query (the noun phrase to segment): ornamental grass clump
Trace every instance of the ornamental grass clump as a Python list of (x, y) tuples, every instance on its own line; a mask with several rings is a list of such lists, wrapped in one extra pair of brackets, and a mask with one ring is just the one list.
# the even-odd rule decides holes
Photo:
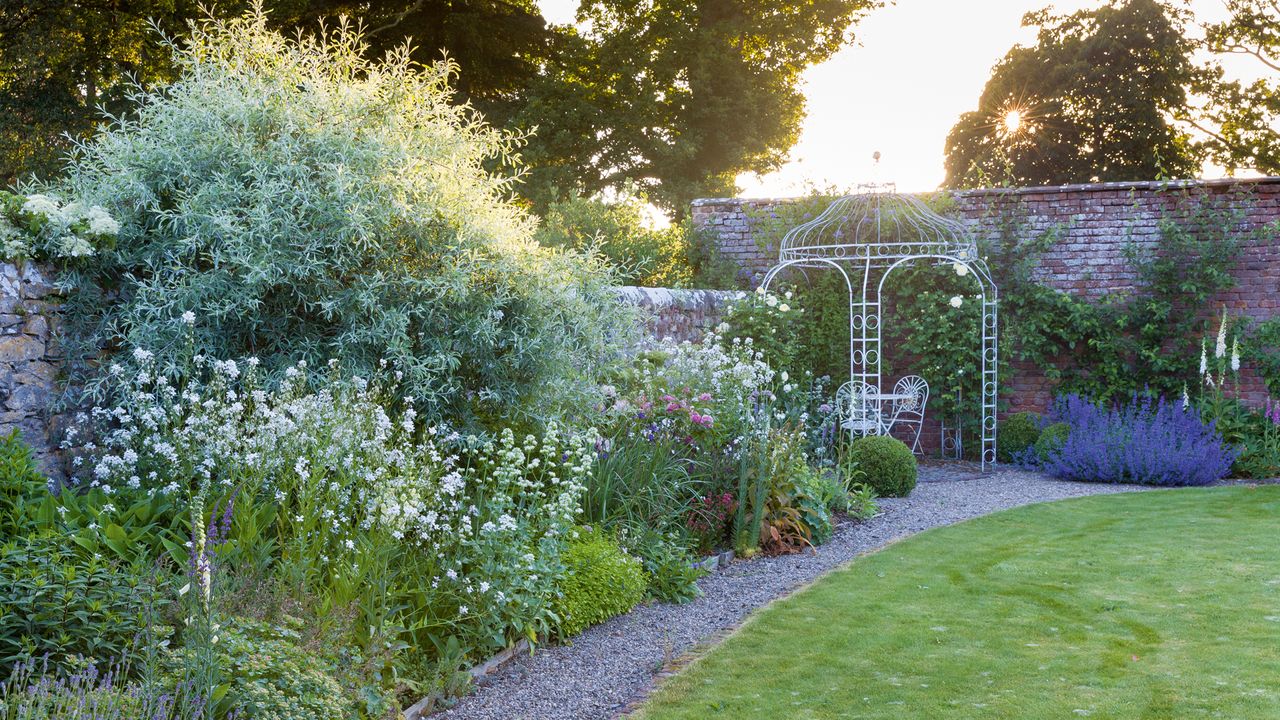
[(1068, 424), (1070, 430), (1061, 446), (1044, 458), (1044, 469), (1051, 474), (1069, 480), (1116, 483), (1128, 482), (1164, 486), (1189, 486), (1209, 484), (1229, 475), (1236, 451), (1225, 444), (1213, 421), (1204, 423), (1197, 411), (1187, 406), (1135, 395), (1128, 404), (1105, 407), (1073, 394), (1059, 399), (1052, 414), (1053, 419)]
[[(173, 321), (187, 312), (197, 315), (196, 346), (220, 359), (255, 355), (274, 377), (301, 360), (320, 373), (331, 357), (353, 372), (371, 374), (385, 358), (403, 373), (403, 389), (424, 417), (489, 429), (511, 424), (533, 428), (589, 403), (597, 370), (627, 341), (632, 315), (611, 293), (609, 273), (587, 255), (541, 248), (532, 238), (536, 220), (511, 200), (519, 138), (488, 125), (468, 105), (456, 103), (450, 83), (457, 69), (452, 63), (414, 64), (407, 45), (371, 62), (359, 31), (346, 23), (293, 38), (273, 32), (260, 9), (237, 19), (197, 22), (181, 45), (170, 44), (178, 78), (168, 87), (135, 88), (135, 113), (109, 119), (95, 136), (75, 146), (64, 177), (41, 191), (85, 210), (85, 231), (111, 236), (112, 243), (99, 243), (92, 262), (63, 263), (62, 282), (75, 287), (67, 308), (90, 392), (100, 401), (112, 382), (93, 372), (99, 348), (146, 346), (164, 372), (174, 375), (184, 343)], [(42, 207), (62, 219), (68, 207), (50, 201)]]

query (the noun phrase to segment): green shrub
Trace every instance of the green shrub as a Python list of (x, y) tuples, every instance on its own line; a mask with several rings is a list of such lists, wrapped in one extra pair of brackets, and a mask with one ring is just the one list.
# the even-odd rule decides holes
[[(247, 718), (302, 720), (329, 720), (354, 716), (352, 703), (315, 650), (299, 647), (299, 634), (293, 628), (237, 617), (220, 624), (214, 652), (227, 693), (219, 702), (219, 709)], [(185, 654), (192, 651), (185, 648), (167, 658), (170, 675), (180, 678)]]
[(630, 533), (623, 538), (629, 551), (641, 560), (646, 574), (647, 584), (646, 596), (663, 602), (682, 603), (698, 597), (700, 591), (696, 583), (707, 572), (695, 564), (690, 553), (681, 542), (682, 538), (662, 534), (655, 531), (642, 529), (638, 532)]
[(617, 270), (620, 283), (628, 285), (662, 287), (727, 288), (733, 284), (738, 266), (720, 255), (713, 240), (687, 222), (665, 227), (655, 227), (645, 221), (647, 197), (630, 187), (618, 197), (607, 201), (598, 196), (590, 197), (574, 194), (548, 204), (535, 237), (542, 246), (602, 254)]
[(31, 504), (48, 493), (47, 481), (37, 468), (31, 449), (22, 439), (18, 430), (14, 429), (9, 434), (0, 436), (0, 543), (24, 533), (30, 528), (29, 508)]
[[(113, 120), (73, 153), (64, 179), (48, 194), (104, 208), (120, 223), (115, 248), (102, 248), (88, 267), (70, 266), (64, 278), (78, 287), (68, 301), (82, 356), (105, 346), (151, 348), (161, 366), (172, 371), (187, 354), (183, 313), (192, 312), (196, 350), (222, 359), (254, 355), (273, 373), (304, 359), (320, 374), (329, 358), (368, 378), (386, 360), (403, 375), (404, 391), (427, 418), (486, 425), (537, 422), (579, 406), (594, 392), (595, 368), (611, 356), (633, 313), (616, 300), (608, 273), (590, 258), (540, 247), (532, 240), (536, 221), (508, 198), (519, 171), (514, 167), (517, 138), (485, 124), (470, 108), (455, 101), (449, 82), (457, 68), (445, 61), (424, 68), (411, 62), (404, 47), (375, 63), (365, 59), (358, 31), (345, 25), (292, 40), (270, 30), (265, 15), (252, 13), (236, 20), (201, 22), (173, 52), (179, 78), (169, 87), (137, 89), (138, 112)], [(102, 376), (87, 386), (102, 397)]]
[(566, 569), (560, 584), (561, 595), (557, 601), (555, 609), (560, 619), (559, 634), (566, 638), (576, 635), (588, 627), (630, 610), (644, 598), (647, 582), (644, 570), (639, 560), (624, 553), (615, 541), (605, 533), (581, 527), (562, 556)]
[(1033, 446), (1040, 436), (1039, 416), (1030, 412), (1021, 412), (1010, 416), (1000, 424), (998, 432), (998, 458), (1000, 462), (1010, 462), (1025, 452), (1029, 447)]
[(90, 658), (109, 663), (133, 649), (135, 640), (156, 629), (158, 617), (168, 601), (165, 594), (154, 578), (98, 558), (81, 558), (61, 536), (15, 539), (0, 547), (0, 668), (6, 671), (19, 661), (49, 656), (51, 663), (65, 667)]
[(859, 467), (865, 474), (865, 483), (873, 488), (876, 494), (883, 497), (905, 497), (915, 488), (917, 481), (917, 460), (908, 446), (899, 440), (888, 436), (869, 436), (855, 440), (851, 445), (850, 449)]
[(1058, 422), (1045, 427), (1034, 444), (1035, 455), (1040, 462), (1047, 462), (1051, 455), (1063, 447), (1071, 431), (1071, 426), (1065, 422)]

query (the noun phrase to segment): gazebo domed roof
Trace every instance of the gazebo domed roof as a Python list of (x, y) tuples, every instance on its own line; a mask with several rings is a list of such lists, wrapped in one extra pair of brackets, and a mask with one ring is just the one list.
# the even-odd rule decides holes
[(781, 241), (780, 262), (810, 259), (839, 259), (883, 261), (888, 264), (905, 257), (940, 256), (969, 260), (978, 257), (976, 244), (964, 224), (936, 213), (917, 197), (874, 189), (868, 192), (844, 196), (835, 200), (818, 216), (791, 229)]

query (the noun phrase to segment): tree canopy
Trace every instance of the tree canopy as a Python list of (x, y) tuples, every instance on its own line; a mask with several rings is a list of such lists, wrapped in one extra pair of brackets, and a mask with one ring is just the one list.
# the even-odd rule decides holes
[[(426, 65), (446, 55), (457, 64), (456, 101), (471, 103), (497, 126), (535, 132), (523, 154), (532, 171), (520, 191), (541, 206), (573, 196), (637, 185), (668, 211), (679, 212), (695, 195), (733, 192), (735, 175), (747, 171), (766, 172), (780, 165), (797, 137), (805, 106), (799, 78), (805, 68), (827, 58), (849, 40), (853, 23), (882, 0), (649, 0), (584, 0), (575, 25), (548, 26), (534, 0), (390, 0), (374, 3), (345, 0), (260, 0), (271, 28), (314, 34), (343, 14), (363, 25), (366, 58), (377, 59), (409, 40), (412, 60)], [(55, 173), (68, 144), (63, 136), (86, 137), (100, 117), (99, 105), (116, 114), (131, 108), (126, 79), (132, 77), (146, 89), (172, 80), (175, 71), (154, 27), (182, 41), (193, 20), (205, 16), (195, 0), (99, 0), (72, 4), (41, 0), (0, 6), (0, 176)], [(231, 0), (211, 6), (223, 17), (239, 16), (254, 0)]]
[(677, 0), (638, 3), (632, 0), (585, 0), (577, 15), (582, 31), (566, 27), (556, 62), (532, 93), (517, 122), (540, 127), (526, 154), (534, 170), (533, 186), (591, 193), (633, 181), (663, 208), (678, 213), (696, 196), (733, 193), (736, 175), (745, 171), (766, 172), (780, 166), (796, 139), (805, 110), (800, 75), (809, 66), (825, 60), (848, 42), (852, 25), (880, 1), (874, 0)]
[(956, 187), (1001, 181), (1022, 185), (1133, 180), (1193, 176), (1200, 165), (1188, 134), (1177, 126), (1174, 116), (1187, 107), (1187, 89), (1198, 77), (1190, 56), (1196, 45), (1183, 31), (1186, 16), (1154, 0), (1113, 0), (1100, 8), (1056, 16), (1045, 10), (1025, 15), (1024, 25), (1040, 26), (1035, 46), (1015, 46), (995, 67), (975, 110), (964, 114), (951, 131), (946, 142), (946, 185)]
[(1199, 112), (1188, 115), (1192, 124), (1208, 136), (1203, 145), (1210, 158), (1232, 171), (1244, 167), (1268, 174), (1280, 174), (1280, 79), (1280, 3), (1273, 0), (1227, 0), (1226, 5), (1231, 14), (1228, 20), (1205, 27), (1205, 44), (1210, 51), (1224, 55), (1241, 55), (1251, 57), (1263, 74), (1251, 82), (1225, 79), (1220, 71), (1213, 73), (1200, 89), (1208, 101)]

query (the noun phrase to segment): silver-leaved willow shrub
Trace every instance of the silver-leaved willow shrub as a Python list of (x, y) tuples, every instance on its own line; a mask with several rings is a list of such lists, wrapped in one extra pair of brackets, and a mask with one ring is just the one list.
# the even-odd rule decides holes
[[(332, 357), (354, 372), (371, 373), (382, 359), (393, 361), (424, 419), (449, 419), (464, 426), (535, 426), (579, 408), (596, 386), (596, 370), (633, 331), (633, 314), (612, 296), (610, 274), (592, 257), (542, 248), (532, 240), (536, 220), (511, 200), (520, 138), (489, 126), (470, 107), (453, 102), (451, 62), (417, 65), (404, 47), (375, 62), (366, 59), (359, 31), (345, 24), (297, 39), (271, 31), (260, 9), (237, 19), (199, 22), (183, 42), (169, 44), (178, 73), (172, 85), (134, 90), (135, 113), (109, 118), (98, 133), (74, 147), (64, 178), (33, 189), (84, 207), (102, 207), (118, 225), (114, 247), (101, 247), (91, 263), (67, 263), (63, 281), (74, 288), (67, 306), (83, 358), (95, 357), (101, 347), (148, 347), (161, 371), (173, 375), (182, 343), (174, 321), (187, 311), (198, 315), (197, 347), (214, 358), (257, 356), (273, 378), (301, 360), (318, 370)], [(112, 381), (85, 364), (80, 378), (99, 401)]]
[(283, 381), (269, 390), (262, 383), (257, 359), (217, 360), (199, 354), (177, 384), (160, 371), (154, 352), (135, 348), (129, 363), (110, 366), (118, 401), (83, 414), (66, 445), (70, 449), (80, 436), (97, 438), (81, 446), (72, 483), (108, 497), (97, 523), (104, 528), (127, 521), (111, 515), (140, 495), (170, 495), (189, 510), (195, 527), (230, 505), (231, 533), (220, 555), (227, 562), (268, 567), (290, 592), (323, 599), (325, 608), (360, 607), (367, 615), (361, 627), (384, 640), (429, 649), (437, 638), (456, 637), (468, 651), (498, 650), (513, 636), (544, 637), (554, 623), (550, 606), (561, 567), (560, 554), (580, 507), (585, 478), (594, 459), (595, 431), (571, 433), (550, 422), (542, 434), (518, 438), (509, 428), (485, 439), (419, 423), (411, 398), (389, 396), (391, 384), (341, 376), (335, 365), (318, 378), (301, 362), (285, 371)]

